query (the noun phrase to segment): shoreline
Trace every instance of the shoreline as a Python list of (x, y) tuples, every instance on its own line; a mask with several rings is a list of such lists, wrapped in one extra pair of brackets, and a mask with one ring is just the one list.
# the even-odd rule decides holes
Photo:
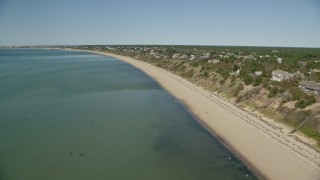
[(256, 174), (258, 178), (273, 179), (316, 179), (320, 178), (320, 153), (314, 149), (299, 141), (294, 137), (287, 133), (286, 129), (275, 127), (254, 114), (244, 109), (241, 109), (231, 102), (215, 93), (209, 92), (202, 88), (184, 79), (165, 70), (144, 62), (129, 57), (96, 51), (78, 50), (74, 51), (82, 51), (94, 53), (112, 57), (128, 63), (141, 70), (153, 79), (164, 89), (180, 101), (202, 126), (215, 137), (246, 164), (250, 170)]

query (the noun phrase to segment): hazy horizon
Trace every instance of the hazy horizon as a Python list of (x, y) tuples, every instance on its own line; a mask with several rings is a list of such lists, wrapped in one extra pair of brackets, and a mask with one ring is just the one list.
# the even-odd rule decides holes
[(34, 44), (36, 45), (0, 45), (0, 48), (13, 47), (22, 47), (20, 48), (27, 47), (48, 47), (71, 46), (189, 46), (194, 47), (192, 46), (205, 47), (253, 47), (260, 48), (258, 47), (265, 48), (306, 48), (319, 49), (320, 47), (312, 47), (294, 46), (255, 46), (237, 45), (206, 45), (188, 44), (63, 44), (65, 45), (61, 44), (51, 45), (50, 44), (38, 45)]

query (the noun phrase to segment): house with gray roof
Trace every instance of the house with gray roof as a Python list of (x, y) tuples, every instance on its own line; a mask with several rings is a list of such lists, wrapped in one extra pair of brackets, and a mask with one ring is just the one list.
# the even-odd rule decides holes
[(299, 85), (300, 89), (301, 89), (305, 92), (309, 94), (313, 94), (319, 96), (320, 94), (320, 84), (316, 82), (312, 81), (303, 81), (299, 83)]
[(294, 77), (293, 74), (290, 73), (285, 71), (279, 70), (274, 70), (276, 71), (272, 71), (272, 75), (271, 80), (281, 82), (285, 80), (288, 80), (293, 78)]

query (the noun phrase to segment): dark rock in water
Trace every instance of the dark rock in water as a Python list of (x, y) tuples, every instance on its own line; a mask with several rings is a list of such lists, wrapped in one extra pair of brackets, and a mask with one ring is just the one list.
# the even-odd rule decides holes
[(84, 156), (84, 153), (81, 153), (80, 156)]
[(71, 152), (68, 154), (73, 155), (73, 152)]

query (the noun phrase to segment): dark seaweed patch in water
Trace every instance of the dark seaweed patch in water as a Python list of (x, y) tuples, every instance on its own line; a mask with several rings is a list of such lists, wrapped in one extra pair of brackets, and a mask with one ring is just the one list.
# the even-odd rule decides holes
[(184, 152), (185, 154), (185, 148), (182, 147), (179, 141), (179, 136), (176, 132), (168, 130), (169, 131), (163, 132), (159, 135), (155, 141), (154, 145), (154, 149), (159, 152), (164, 154), (168, 156), (176, 157), (181, 156)]

